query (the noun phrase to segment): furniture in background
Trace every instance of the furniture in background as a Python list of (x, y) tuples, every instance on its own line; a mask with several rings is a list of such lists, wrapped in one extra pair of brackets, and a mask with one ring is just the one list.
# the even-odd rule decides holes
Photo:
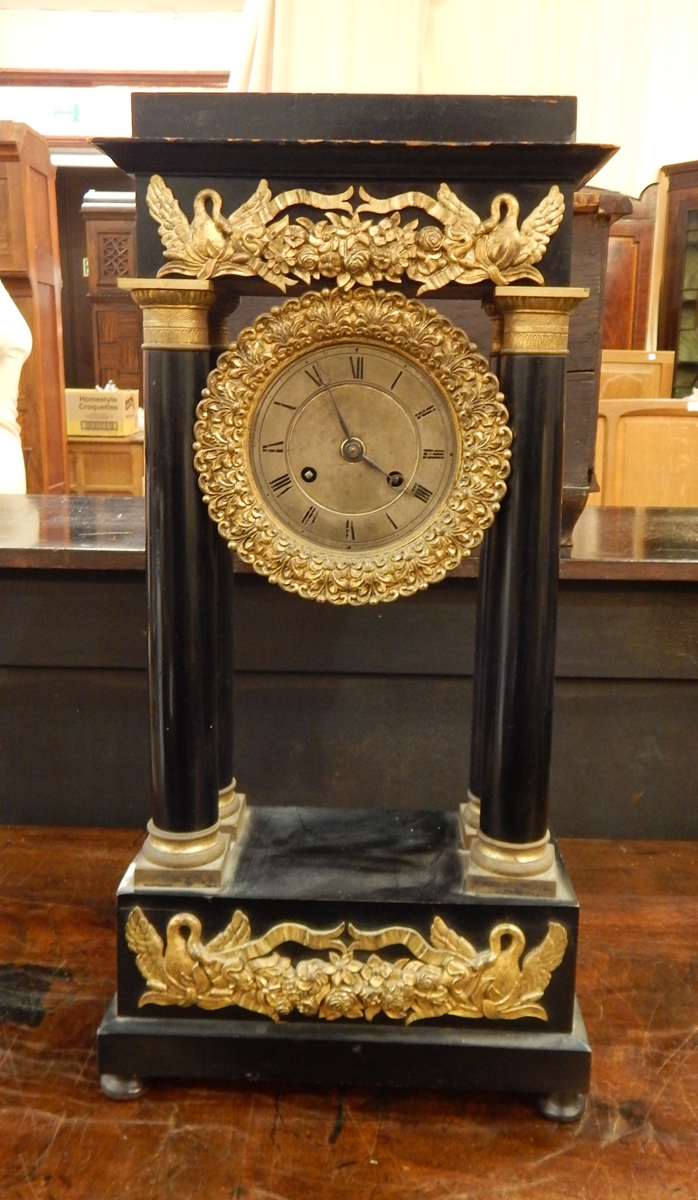
[(129, 496), (144, 496), (144, 434), (140, 432), (126, 437), (68, 437), (70, 476), (70, 492), (80, 496), (114, 494)]
[(104, 386), (111, 380), (120, 388), (142, 390), (142, 314), (127, 293), (117, 287), (117, 279), (135, 274), (135, 200), (130, 192), (99, 192), (91, 189), (84, 197), (81, 208), (85, 224), (88, 276), (88, 300), (91, 311), (91, 319), (94, 371), (94, 383)]
[(631, 199), (632, 211), (619, 217), (614, 223), (609, 234), (603, 322), (603, 349), (624, 350), (643, 350), (647, 343), (650, 289), (657, 208), (658, 184), (652, 184), (644, 189), (639, 199)]
[(692, 411), (684, 398), (652, 399), (601, 399), (599, 407), (599, 421), (595, 470), (600, 487), (598, 503), (603, 505), (642, 507), (698, 507), (698, 411)]
[[(133, 214), (131, 197), (134, 180), (116, 168), (58, 166), (56, 174), (56, 183), (59, 235), (63, 284), (62, 302), (66, 387), (93, 387), (98, 381), (96, 375), (93, 329), (93, 302), (90, 298), (90, 260), (88, 252), (86, 219), (82, 209), (86, 194), (93, 192), (110, 194), (112, 207), (122, 219), (127, 221)], [(108, 300), (115, 299), (110, 289), (102, 298)], [(136, 320), (140, 322), (140, 311), (133, 304)], [(138, 355), (142, 338), (138, 336)]]
[(698, 413), (687, 400), (671, 398), (674, 352), (620, 351), (604, 351), (602, 363), (595, 468), (600, 491), (589, 499), (593, 505), (652, 507), (698, 507)]
[(688, 396), (698, 377), (698, 161), (664, 166), (663, 171), (668, 178), (668, 197), (665, 256), (659, 314), (658, 348), (676, 352), (673, 392), (674, 397)]
[(54, 172), (46, 141), (26, 125), (0, 121), (0, 278), (32, 331), (33, 348), (20, 378), (18, 407), (29, 492), (66, 492), (68, 472), (65, 414), (62, 327), (60, 300), (61, 282)]
[(599, 394), (600, 400), (641, 398), (645, 399), (666, 398), (672, 396), (672, 383), (674, 368), (674, 353), (670, 351), (622, 350), (604, 350), (602, 355)]

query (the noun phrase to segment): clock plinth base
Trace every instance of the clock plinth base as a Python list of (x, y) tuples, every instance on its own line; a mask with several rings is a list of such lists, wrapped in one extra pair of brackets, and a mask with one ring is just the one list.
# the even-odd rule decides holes
[[(578, 916), (577, 900), (558, 854), (559, 887), (556, 897), (472, 894), (466, 890), (467, 855), (463, 851), (457, 813), (252, 807), (237, 846), (234, 866), (219, 889), (135, 887), (133, 865), (123, 879), (118, 896), (118, 991), (98, 1033), (100, 1073), (123, 1078), (224, 1079), (273, 1083), (511, 1090), (544, 1096), (587, 1092), (591, 1054), (574, 993)], [(529, 957), (545, 960), (542, 975), (530, 977)]]
[[(508, 1029), (482, 1030), (429, 1028), (317, 1023), (311, 1026), (257, 1020), (231, 1019), (195, 1020), (117, 1016), (115, 999), (107, 1011), (98, 1032), (99, 1067), (102, 1075), (134, 1077), (147, 1082), (163, 1079), (197, 1080), (323, 1087), (340, 1086), (518, 1092), (538, 1097), (542, 1103), (553, 1094), (583, 1097), (589, 1089), (591, 1052), (579, 1006), (570, 1033), (523, 1033)], [(571, 1118), (554, 1116), (541, 1107), (542, 1114), (561, 1121)]]

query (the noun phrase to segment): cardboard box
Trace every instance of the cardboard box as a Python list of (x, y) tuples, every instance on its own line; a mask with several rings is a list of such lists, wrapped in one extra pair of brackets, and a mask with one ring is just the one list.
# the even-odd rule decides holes
[(109, 389), (81, 389), (66, 389), (66, 411), (68, 436), (103, 437), (120, 437), (132, 435), (138, 431), (138, 410), (139, 392), (135, 390)]

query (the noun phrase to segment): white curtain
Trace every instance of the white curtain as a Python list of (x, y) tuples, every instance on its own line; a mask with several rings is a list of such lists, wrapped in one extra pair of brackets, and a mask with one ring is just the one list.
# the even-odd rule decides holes
[(562, 94), (578, 96), (578, 141), (619, 144), (620, 152), (596, 177), (597, 184), (637, 196), (664, 164), (698, 159), (698, 50), (698, 0), (265, 0), (246, 0), (237, 60), (232, 65), (230, 89), (246, 91), (429, 93), (474, 94)]

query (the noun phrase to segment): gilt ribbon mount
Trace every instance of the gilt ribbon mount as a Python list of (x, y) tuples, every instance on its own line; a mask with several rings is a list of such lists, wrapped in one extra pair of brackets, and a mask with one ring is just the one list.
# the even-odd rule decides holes
[[(565, 203), (557, 184), (519, 225), (520, 205), (513, 193), (498, 193), (492, 200), (489, 214), (483, 219), (463, 202), (445, 182), (439, 186), (436, 197), (414, 190), (382, 199), (371, 196), (363, 186), (358, 189), (362, 202), (355, 208), (350, 202), (355, 188), (330, 196), (298, 187), (274, 197), (266, 181), (262, 179), (253, 195), (230, 215), (224, 216), (222, 196), (212, 188), (201, 189), (195, 197), (191, 223), (161, 176), (153, 175), (148, 188), (147, 203), (165, 248), (167, 262), (158, 275), (183, 275), (206, 279), (224, 276), (259, 277), (283, 292), (300, 281), (334, 280), (339, 288), (348, 290), (357, 284), (369, 286), (381, 281), (400, 284), (404, 276), (420, 285), (417, 295), (454, 283), (469, 286), (489, 279), (500, 287), (525, 278), (543, 285), (544, 277), (534, 265), (542, 259), (550, 239), (563, 219)], [(286, 210), (295, 206), (322, 210), (325, 216), (318, 221), (303, 215), (292, 221)], [(419, 216), (402, 224), (401, 211), (407, 209), (424, 213), (438, 223), (423, 224)]]
[[(331, 1020), (343, 1018), (372, 1020), (378, 1014), (410, 1024), (425, 1018), (453, 1017), (513, 1020), (530, 1016), (547, 1021), (547, 1012), (539, 1002), (564, 956), (569, 938), (564, 925), (550, 920), (544, 941), (524, 955), (526, 938), (519, 926), (501, 922), (490, 931), (488, 948), (480, 951), (437, 916), (432, 922), (429, 942), (414, 929), (395, 927), (365, 932), (346, 922), (330, 930), (315, 930), (293, 921), (277, 925), (262, 936), (253, 938), (248, 917), (238, 909), (224, 931), (204, 944), (200, 919), (191, 913), (178, 913), (168, 922), (165, 942), (138, 906), (127, 917), (125, 937), (147, 986), (138, 1005), (197, 1007), (208, 1010), (237, 1006), (277, 1021), (295, 1012), (307, 1017)], [(277, 949), (294, 943), (328, 952), (327, 957), (295, 958)], [(404, 947), (410, 955), (383, 957), (376, 952), (389, 947)]]

